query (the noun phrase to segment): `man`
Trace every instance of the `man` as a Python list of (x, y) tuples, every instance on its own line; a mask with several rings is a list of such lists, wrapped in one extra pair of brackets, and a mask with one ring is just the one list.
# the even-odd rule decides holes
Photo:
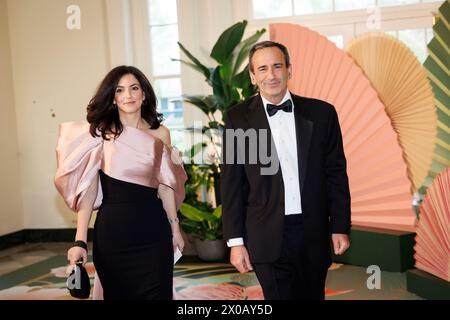
[[(346, 162), (337, 114), (333, 106), (323, 101), (296, 96), (287, 90), (287, 85), (292, 69), (286, 47), (276, 42), (266, 41), (255, 44), (248, 54), (251, 82), (259, 88), (259, 94), (230, 109), (227, 115), (222, 158), (221, 191), (224, 236), (230, 248), (230, 262), (242, 273), (250, 271), (254, 268), (266, 299), (310, 299), (323, 300), (327, 270), (331, 264), (330, 234), (335, 254), (342, 254), (349, 248), (350, 216), (350, 196), (346, 171)], [(275, 165), (279, 165), (277, 170), (271, 170)], [(266, 160), (267, 155), (271, 160), (269, 164)]]

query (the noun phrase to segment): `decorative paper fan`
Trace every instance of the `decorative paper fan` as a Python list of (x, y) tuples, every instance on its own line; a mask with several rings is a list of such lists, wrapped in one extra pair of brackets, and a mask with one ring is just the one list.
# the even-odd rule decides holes
[(386, 111), (399, 138), (399, 143), (403, 150), (405, 160), (408, 167), (408, 176), (413, 185), (413, 192), (417, 191), (424, 182), (431, 165), (436, 143), (437, 119), (433, 93), (426, 72), (412, 51), (400, 41), (393, 37), (383, 33), (373, 32), (364, 34), (351, 41), (346, 50), (354, 60), (363, 70), (373, 86), (377, 90), (380, 100), (384, 103)]
[(440, 6), (437, 21), (433, 27), (434, 37), (428, 45), (429, 55), (425, 61), (424, 66), (427, 71), (433, 89), (435, 100), (434, 100), (437, 110), (437, 124), (438, 128), (436, 148), (434, 154), (432, 165), (423, 187), (428, 187), (431, 183), (434, 177), (446, 167), (450, 167), (450, 75), (449, 67), (450, 63), (450, 1), (447, 0)]
[(402, 151), (397, 140), (397, 135), (393, 129), (384, 107), (370, 83), (361, 70), (348, 55), (318, 33), (298, 25), (288, 24), (271, 24), (270, 29), (270, 36), (272, 40), (282, 43), (288, 47), (293, 67), (293, 74), (289, 86), (290, 90), (299, 95), (321, 99), (334, 105), (338, 113), (343, 136), (352, 201), (352, 224), (410, 231), (414, 230), (415, 218), (411, 203), (411, 185), (407, 176), (407, 169), (402, 157)]
[(417, 228), (415, 252), (416, 267), (443, 279), (450, 282), (450, 167), (439, 174), (433, 182), (432, 186), (429, 188), (420, 208), (421, 213)]

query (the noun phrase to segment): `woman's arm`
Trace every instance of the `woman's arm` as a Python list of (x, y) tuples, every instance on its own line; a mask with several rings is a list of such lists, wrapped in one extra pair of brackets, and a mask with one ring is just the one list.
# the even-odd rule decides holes
[[(182, 237), (177, 216), (176, 204), (175, 199), (175, 193), (173, 189), (163, 184), (159, 184), (158, 189), (158, 194), (163, 204), (164, 209), (166, 213), (172, 230), (173, 240), (173, 247), (175, 252), (177, 246), (182, 252), (184, 246), (184, 241)], [(165, 145), (171, 147), (170, 131), (165, 127), (161, 125), (159, 129), (158, 135)]]
[(77, 230), (75, 240), (81, 240), (87, 243), (87, 236), (89, 224), (92, 215), (94, 203), (96, 199), (98, 190), (98, 178), (96, 178), (89, 187), (80, 205), (79, 209), (77, 213)]
[[(92, 183), (89, 187), (84, 196), (77, 212), (77, 229), (75, 239), (75, 241), (79, 240), (83, 241), (87, 244), (87, 236), (89, 224), (92, 215), (94, 203), (96, 199), (97, 195), (98, 187), (98, 176)], [(87, 251), (81, 247), (75, 246), (68, 250), (67, 258), (71, 265), (77, 261), (82, 258), (84, 265), (87, 261)]]
[(158, 194), (163, 204), (164, 209), (166, 213), (171, 226), (172, 232), (173, 234), (181, 232), (178, 221), (176, 208), (175, 203), (175, 194), (173, 190), (169, 187), (165, 185), (161, 184), (158, 187)]

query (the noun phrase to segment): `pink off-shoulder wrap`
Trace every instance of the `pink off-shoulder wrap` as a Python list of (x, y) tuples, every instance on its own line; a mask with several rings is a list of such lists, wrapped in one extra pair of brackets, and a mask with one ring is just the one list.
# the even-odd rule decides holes
[(55, 177), (55, 186), (71, 210), (77, 212), (90, 186), (96, 180), (98, 184), (98, 193), (93, 208), (98, 209), (102, 200), (102, 194), (98, 171), (102, 170), (108, 175), (116, 179), (158, 189), (159, 184), (165, 185), (174, 190), (177, 211), (180, 207), (185, 195), (184, 184), (187, 178), (182, 161), (177, 152), (163, 143), (160, 139), (139, 129), (125, 126), (121, 135), (116, 139), (104, 140), (100, 137), (92, 137), (89, 131), (89, 123), (84, 122), (70, 122), (61, 124), (56, 151), (57, 157), (57, 169)]

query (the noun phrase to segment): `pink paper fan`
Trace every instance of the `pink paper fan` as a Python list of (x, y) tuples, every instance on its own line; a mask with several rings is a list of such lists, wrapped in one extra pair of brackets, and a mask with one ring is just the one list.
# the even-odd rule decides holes
[(450, 168), (447, 168), (438, 175), (429, 189), (420, 207), (420, 218), (417, 227), (416, 244), (414, 248), (415, 252), (416, 267), (445, 280), (450, 282)]
[(281, 23), (270, 25), (270, 38), (287, 46), (291, 56), (293, 74), (288, 87), (293, 93), (326, 101), (334, 105), (338, 113), (343, 137), (352, 201), (352, 225), (368, 226), (409, 231), (414, 231), (415, 216), (412, 208), (411, 185), (407, 173), (407, 167), (403, 158), (397, 135), (393, 128), (377, 93), (361, 70), (345, 52), (339, 49), (325, 37), (307, 28), (298, 25)]

